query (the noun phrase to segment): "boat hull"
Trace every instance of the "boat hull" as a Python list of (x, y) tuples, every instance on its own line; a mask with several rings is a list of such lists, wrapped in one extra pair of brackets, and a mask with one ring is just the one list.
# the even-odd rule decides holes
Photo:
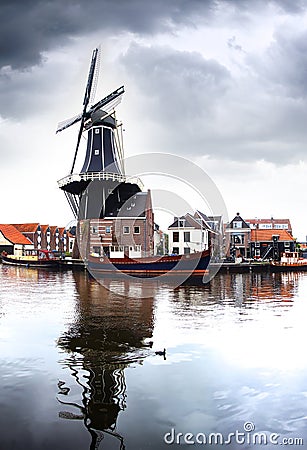
[(40, 268), (53, 268), (58, 267), (58, 261), (56, 260), (35, 260), (37, 261), (31, 260), (26, 260), (2, 255), (2, 263), (7, 265), (11, 265), (27, 267)]
[(207, 269), (210, 259), (210, 251), (204, 251), (189, 255), (181, 255), (141, 258), (131, 259), (127, 257), (123, 258), (90, 257), (86, 263), (87, 268), (94, 276), (105, 275), (119, 275), (124, 274), (142, 278), (151, 278), (163, 275), (170, 277), (176, 276), (193, 277), (200, 277), (208, 273)]

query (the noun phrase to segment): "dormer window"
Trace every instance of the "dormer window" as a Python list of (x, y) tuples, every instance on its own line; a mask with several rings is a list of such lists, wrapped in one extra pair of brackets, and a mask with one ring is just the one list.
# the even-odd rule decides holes
[(242, 221), (237, 221), (233, 222), (233, 227), (236, 228), (242, 228)]

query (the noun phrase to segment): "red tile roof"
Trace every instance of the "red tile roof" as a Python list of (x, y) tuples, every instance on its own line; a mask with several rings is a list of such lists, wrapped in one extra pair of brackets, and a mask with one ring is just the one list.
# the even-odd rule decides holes
[(49, 226), (48, 224), (46, 225), (40, 225), (41, 229), (42, 232), (46, 233)]
[(39, 223), (26, 223), (22, 224), (12, 224), (15, 228), (21, 232), (36, 232), (37, 229), (39, 225)]
[(287, 231), (278, 229), (279, 230), (273, 229), (252, 229), (251, 231), (251, 235), (250, 240), (256, 242), (265, 242), (272, 241), (272, 236), (275, 235), (279, 235), (279, 241), (294, 241), (294, 239), (291, 234)]
[(4, 237), (8, 240), (13, 244), (16, 244), (29, 245), (33, 243), (21, 233), (15, 226), (7, 224), (0, 224), (0, 230)]

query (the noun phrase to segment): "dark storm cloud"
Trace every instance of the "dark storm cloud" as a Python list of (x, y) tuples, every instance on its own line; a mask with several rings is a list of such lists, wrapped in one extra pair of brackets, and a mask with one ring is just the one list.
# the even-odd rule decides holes
[(144, 34), (167, 31), (172, 32), (179, 26), (189, 26), (194, 27), (200, 24), (210, 24), (227, 6), (229, 10), (229, 21), (232, 17), (237, 19), (243, 14), (242, 20), (247, 20), (245, 13), (267, 7), (268, 3), (276, 3), (282, 9), (295, 13), (300, 11), (307, 1), (276, 0), (271, 2), (264, 0), (200, 0), (147, 0), (118, 0), (114, 1), (108, 0), (68, 0), (64, 2), (60, 0), (46, 1), (40, 0), (2, 0), (0, 8), (0, 67), (9, 65), (13, 68), (23, 69), (40, 63), (43, 52), (65, 44), (74, 37), (81, 37), (90, 32), (98, 30), (109, 34), (128, 31), (133, 33)]
[(41, 53), (57, 46), (63, 45), (71, 38), (96, 30), (100, 30), (110, 34), (127, 31), (138, 33), (151, 33), (156, 31), (171, 30), (175, 24), (191, 24), (195, 15), (203, 15), (203, 20), (212, 7), (212, 1), (204, 2), (193, 0), (187, 2), (183, 0), (171, 0), (167, 1), (159, 0), (147, 2), (143, 0), (124, 0), (110, 1), (106, 0), (78, 1), (67, 0), (69, 1), (56, 0), (48, 2), (40, 1), (13, 1), (1, 2), (0, 53), (0, 67), (9, 65), (13, 68), (23, 68), (38, 64), (41, 60)]

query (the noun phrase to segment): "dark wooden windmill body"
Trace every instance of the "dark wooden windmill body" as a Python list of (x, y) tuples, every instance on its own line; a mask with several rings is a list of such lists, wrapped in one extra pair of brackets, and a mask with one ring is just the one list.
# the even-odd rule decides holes
[[(125, 202), (134, 194), (141, 191), (141, 181), (134, 179), (128, 179), (124, 173), (122, 140), (121, 127), (116, 120), (115, 109), (120, 102), (125, 88), (122, 86), (95, 104), (89, 106), (93, 98), (98, 75), (99, 57), (99, 52), (96, 48), (93, 52), (83, 103), (83, 109), (81, 113), (74, 117), (58, 124), (57, 133), (80, 121), (80, 125), (72, 167), (69, 175), (58, 181), (59, 188), (64, 191), (70, 206), (76, 219), (81, 220), (85, 219), (102, 218), (106, 216), (115, 216)], [(80, 172), (74, 173), (75, 164), (83, 131), (87, 133), (87, 147), (84, 162)]]

